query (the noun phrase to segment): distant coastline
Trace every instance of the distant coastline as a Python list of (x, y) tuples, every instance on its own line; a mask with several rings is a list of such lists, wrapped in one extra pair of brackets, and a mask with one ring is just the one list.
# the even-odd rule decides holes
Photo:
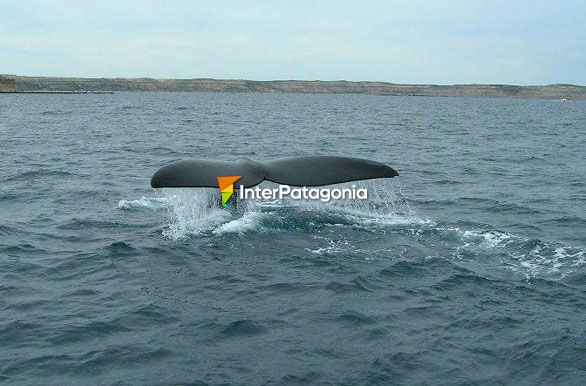
[(116, 78), (82, 78), (36, 77), (9, 75), (0, 75), (5, 82), (12, 81), (12, 89), (0, 89), (4, 92), (80, 93), (130, 91), (169, 92), (228, 92), (251, 93), (298, 93), (321, 94), (349, 94), (407, 96), (477, 97), (535, 99), (586, 99), (586, 86), (563, 84), (528, 86), (489, 84), (428, 85), (420, 84), (399, 84), (384, 82), (356, 81), (326, 81), (282, 80), (264, 81), (207, 79), (203, 78), (191, 79)]

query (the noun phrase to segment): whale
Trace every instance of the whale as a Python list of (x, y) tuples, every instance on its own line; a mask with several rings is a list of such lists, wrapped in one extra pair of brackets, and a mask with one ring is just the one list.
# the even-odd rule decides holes
[(239, 176), (238, 184), (246, 188), (255, 186), (266, 180), (279, 184), (293, 186), (321, 186), (354, 181), (381, 178), (392, 178), (400, 175), (397, 171), (389, 166), (378, 162), (366, 159), (336, 156), (305, 156), (262, 161), (256, 161), (246, 158), (233, 161), (219, 161), (207, 159), (194, 159), (177, 161), (164, 166), (157, 170), (151, 178), (151, 187), (156, 188), (192, 188), (203, 187), (218, 188), (218, 176)]

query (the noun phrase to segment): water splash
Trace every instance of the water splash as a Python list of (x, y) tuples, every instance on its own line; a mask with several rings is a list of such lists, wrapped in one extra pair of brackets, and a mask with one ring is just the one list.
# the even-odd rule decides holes
[(418, 217), (405, 198), (398, 181), (386, 180), (375, 180), (371, 181), (363, 181), (339, 184), (330, 186), (341, 189), (352, 188), (360, 189), (364, 188), (368, 190), (368, 200), (332, 200), (328, 202), (323, 202), (316, 200), (298, 200), (286, 199), (278, 201), (257, 201), (257, 205), (264, 207), (289, 207), (308, 212), (314, 212), (317, 216), (321, 214), (330, 215), (339, 215), (357, 225), (378, 225), (387, 226), (392, 225), (425, 224), (430, 223), (429, 219)]
[(199, 234), (211, 230), (219, 225), (228, 221), (232, 218), (232, 213), (228, 210), (224, 210), (218, 206), (219, 198), (213, 189), (202, 188), (200, 189), (163, 189), (162, 193), (165, 199), (167, 209), (168, 209), (165, 220), (168, 227), (163, 231), (163, 235), (176, 240), (185, 238), (189, 235)]
[[(143, 197), (137, 200), (121, 200), (118, 205), (119, 210), (134, 210), (145, 208), (156, 210), (163, 209), (167, 211), (165, 218), (166, 228), (162, 234), (172, 239), (182, 239), (191, 235), (233, 233), (242, 233), (246, 231), (262, 229), (264, 224), (271, 228), (270, 217), (284, 217), (278, 223), (297, 223), (298, 217), (304, 221), (322, 222), (327, 221), (333, 216), (337, 216), (341, 222), (361, 226), (381, 226), (415, 224), (427, 224), (430, 220), (418, 218), (402, 194), (399, 183), (378, 180), (334, 185), (338, 188), (348, 188), (352, 187), (369, 189), (369, 200), (333, 200), (327, 203), (315, 200), (294, 200), (290, 199), (276, 200), (240, 200), (235, 196), (232, 209), (226, 210), (219, 207), (220, 196), (217, 190), (212, 188), (184, 189), (161, 189), (160, 196), (151, 198)], [(275, 184), (264, 182), (263, 189)]]

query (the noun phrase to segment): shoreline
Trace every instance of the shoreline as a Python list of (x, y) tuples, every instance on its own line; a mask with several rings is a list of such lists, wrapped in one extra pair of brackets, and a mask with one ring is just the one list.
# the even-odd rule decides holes
[(82, 91), (60, 90), (29, 90), (27, 91), (0, 91), (0, 94), (114, 94), (114, 91)]
[(586, 100), (586, 86), (563, 84), (523, 86), (496, 84), (463, 84), (447, 85), (401, 84), (385, 82), (359, 81), (282, 80), (264, 81), (211, 79), (205, 78), (183, 79), (125, 78), (83, 78), (29, 77), (13, 75), (0, 75), (0, 79), (9, 79), (12, 83), (12, 89), (3, 89), (0, 93), (75, 94), (106, 94), (129, 91), (156, 92), (219, 92), (254, 93), (339, 94), (398, 96), (464, 97), (506, 98), (523, 99)]

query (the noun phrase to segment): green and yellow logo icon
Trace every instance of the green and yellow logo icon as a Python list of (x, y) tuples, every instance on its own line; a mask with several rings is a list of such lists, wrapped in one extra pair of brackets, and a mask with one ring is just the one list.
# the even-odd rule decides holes
[(227, 203), (230, 198), (233, 194), (234, 190), (234, 183), (242, 177), (240, 176), (217, 176), (219, 189), (221, 193), (221, 200), (223, 208), (229, 208)]

